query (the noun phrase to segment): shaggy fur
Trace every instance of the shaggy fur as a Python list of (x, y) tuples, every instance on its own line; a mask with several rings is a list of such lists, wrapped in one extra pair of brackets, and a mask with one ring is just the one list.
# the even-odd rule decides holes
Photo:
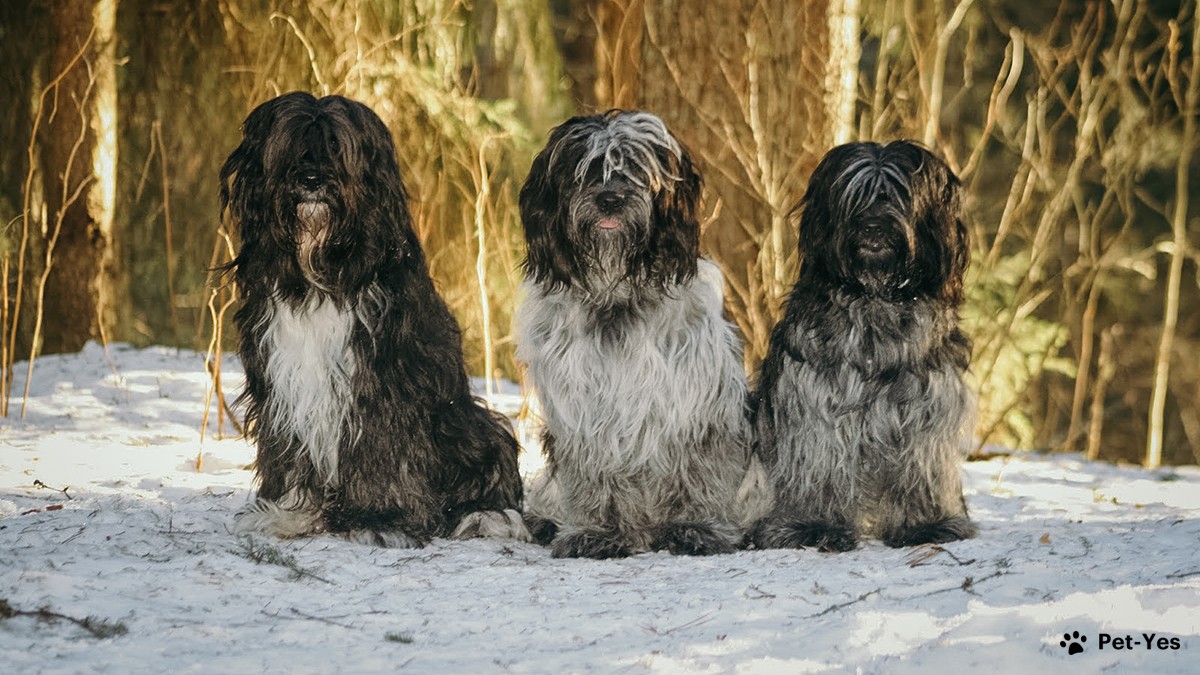
[(696, 208), (701, 182), (689, 156), (658, 118), (645, 112), (612, 111), (604, 115), (575, 117), (556, 128), (532, 167), (519, 199), (527, 243), (525, 300), (517, 316), (518, 358), (525, 362), (543, 408), (547, 472), (531, 487), (528, 507), (535, 536), (551, 543), (553, 556), (609, 558), (650, 550), (703, 554), (730, 552), (740, 546), (766, 475), (751, 471), (740, 341), (722, 315), (722, 276), (712, 263), (699, 259)]
[(391, 136), (379, 118), (364, 105), (335, 95), (317, 99), (299, 91), (268, 101), (250, 113), (243, 126), (244, 138), (220, 172), (222, 214), (240, 236), (241, 248), (232, 264), (243, 305), (236, 315), (246, 386), (240, 401), (245, 407), (248, 433), (257, 444), (258, 501), (238, 517), (237, 529), (287, 537), (330, 531), (376, 546), (416, 546), (444, 534), (528, 537), (517, 510), (522, 499), (516, 444), (506, 419), (486, 410), (469, 392), (457, 325), (434, 288), (412, 226)]
[(800, 277), (790, 295), (783, 320), (775, 327), (761, 372), (753, 418), (757, 452), (769, 472), (776, 494), (776, 507), (757, 527), (753, 538), (759, 547), (815, 547), (832, 552), (853, 549), (861, 536), (877, 536), (892, 547), (946, 542), (973, 536), (961, 488), (960, 465), (973, 415), (973, 398), (963, 380), (970, 353), (970, 341), (958, 327), (957, 311), (962, 299), (962, 277), (969, 259), (967, 232), (960, 218), (959, 181), (943, 162), (916, 144), (900, 141), (884, 145), (857, 142), (835, 148), (819, 163), (801, 205), (800, 244), (804, 259)]

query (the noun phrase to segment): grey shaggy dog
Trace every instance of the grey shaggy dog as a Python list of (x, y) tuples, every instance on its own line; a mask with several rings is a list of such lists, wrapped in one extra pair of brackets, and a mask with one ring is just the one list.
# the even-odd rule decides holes
[(555, 557), (612, 558), (653, 549), (690, 555), (734, 552), (742, 543), (746, 528), (764, 509), (765, 474), (752, 471), (740, 340), (722, 314), (722, 277), (713, 263), (699, 258), (696, 208), (701, 182), (689, 156), (658, 117), (644, 112), (612, 111), (603, 115), (574, 117), (555, 129), (533, 166), (519, 198), (528, 247), (524, 302), (517, 315), (518, 358), (525, 363), (542, 406), (547, 467), (528, 492), (527, 517), (536, 538), (550, 544)]
[(959, 328), (957, 312), (962, 300), (962, 277), (969, 260), (968, 236), (960, 216), (959, 182), (945, 163), (917, 144), (899, 141), (887, 144), (855, 143), (835, 147), (819, 164), (801, 203), (800, 246), (804, 257), (800, 277), (790, 295), (783, 320), (775, 327), (761, 372), (753, 412), (757, 452), (769, 472), (777, 500), (773, 509), (756, 527), (753, 538), (759, 548), (816, 547), (828, 551), (852, 550), (861, 536), (878, 537), (893, 547), (946, 542), (974, 536), (962, 493), (960, 465), (974, 413), (973, 397), (963, 379), (970, 355), (970, 341)]

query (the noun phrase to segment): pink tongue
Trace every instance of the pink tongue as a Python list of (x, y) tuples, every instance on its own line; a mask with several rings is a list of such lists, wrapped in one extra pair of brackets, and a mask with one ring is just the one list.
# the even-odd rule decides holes
[(598, 227), (605, 229), (614, 229), (620, 227), (620, 223), (615, 219), (607, 218), (609, 219), (602, 219), (597, 223)]

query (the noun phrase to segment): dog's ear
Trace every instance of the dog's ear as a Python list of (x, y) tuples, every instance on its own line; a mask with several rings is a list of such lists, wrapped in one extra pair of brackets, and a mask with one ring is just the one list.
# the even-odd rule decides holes
[(653, 205), (650, 250), (655, 259), (653, 263), (654, 271), (659, 278), (677, 283), (688, 280), (696, 274), (699, 255), (699, 226), (697, 215), (702, 186), (702, 180), (689, 151), (680, 144), (680, 155), (677, 157), (665, 147), (658, 149), (659, 159), (667, 174), (653, 199)]
[(850, 273), (842, 267), (842, 262), (837, 254), (838, 247), (834, 242), (839, 230), (835, 224), (841, 216), (837, 213), (837, 205), (831, 202), (834, 184), (858, 150), (856, 144), (843, 144), (832, 149), (824, 156), (810, 177), (805, 194), (791, 211), (791, 217), (799, 222), (798, 242), (800, 258), (802, 262), (801, 274), (808, 278), (838, 279)]
[(962, 303), (963, 296), (963, 278), (970, 259), (969, 234), (962, 217), (961, 182), (945, 162), (927, 150), (920, 148), (921, 160), (912, 178), (913, 212), (917, 216), (918, 240), (921, 251), (920, 267), (932, 276), (926, 280), (927, 287), (955, 307)]
[(949, 179), (946, 184), (944, 204), (945, 210), (943, 226), (947, 234), (949, 245), (949, 265), (946, 278), (946, 297), (957, 305), (963, 301), (963, 285), (964, 277), (970, 261), (970, 243), (969, 232), (962, 218), (962, 193), (960, 181), (947, 167), (946, 169)]
[(573, 127), (579, 118), (572, 118), (554, 129), (546, 146), (534, 159), (527, 177), (519, 193), (519, 205), (527, 249), (524, 265), (526, 275), (537, 282), (547, 282), (556, 287), (567, 287), (577, 266), (576, 257), (561, 248), (560, 243), (568, 240), (568, 200), (563, 193), (562, 182), (574, 180), (575, 165), (562, 157)]
[[(333, 235), (332, 248), (354, 256), (359, 261), (355, 268), (368, 271), (384, 260), (397, 256), (423, 258), (408, 206), (408, 193), (401, 174), (396, 147), (391, 133), (381, 118), (369, 106), (341, 96), (332, 95), (321, 98), (320, 103), (331, 123), (324, 156), (328, 157), (338, 179), (346, 211), (345, 221), (355, 227), (340, 229)], [(367, 226), (373, 234), (363, 238), (361, 230)]]
[(264, 153), (279, 111), (302, 97), (312, 97), (299, 91), (267, 101), (255, 108), (247, 117), (242, 126), (242, 141), (223, 163), (219, 173), (219, 200), (222, 220), (235, 223), (243, 243), (252, 242), (260, 233), (253, 219), (268, 209), (267, 184), (264, 163)]

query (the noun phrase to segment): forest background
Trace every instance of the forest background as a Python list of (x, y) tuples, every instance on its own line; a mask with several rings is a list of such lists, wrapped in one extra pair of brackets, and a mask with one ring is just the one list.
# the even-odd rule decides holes
[(12, 389), (14, 367), (36, 373), (36, 355), (79, 350), (88, 339), (211, 349), (213, 375), (219, 374), (219, 353), (232, 349), (233, 288), (215, 282), (208, 270), (229, 260), (238, 243), (219, 223), (216, 174), (250, 109), (275, 95), (296, 89), (352, 97), (372, 107), (392, 129), (432, 273), (462, 326), (471, 371), (520, 380), (510, 332), (524, 253), (516, 194), (549, 129), (571, 115), (634, 106), (656, 112), (698, 158), (705, 177), (703, 249), (726, 273), (727, 312), (744, 334), (748, 373), (757, 365), (800, 262), (792, 211), (820, 157), (834, 144), (854, 140), (918, 139), (944, 156), (963, 181), (974, 250), (962, 319), (974, 342), (972, 377), (980, 393), (977, 455), (997, 446), (1084, 452), (1088, 458), (1158, 465), (1200, 462), (1200, 257), (1192, 244), (1200, 230), (1200, 170), (1193, 162), (1200, 85), (1199, 1), (1121, 0), (1030, 3), (1020, 0), (196, 0), (36, 0), (0, 4), (0, 151), (0, 415), (20, 415), (23, 393)]

